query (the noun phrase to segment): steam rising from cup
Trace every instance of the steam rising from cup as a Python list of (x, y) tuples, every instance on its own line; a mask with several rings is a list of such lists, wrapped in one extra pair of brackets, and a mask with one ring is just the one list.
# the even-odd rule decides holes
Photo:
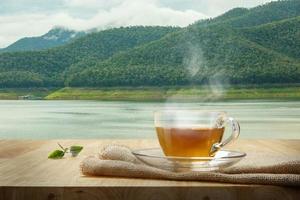
[[(206, 107), (210, 102), (216, 101), (223, 98), (229, 85), (226, 77), (225, 70), (220, 69), (221, 63), (218, 66), (211, 68), (207, 65), (207, 61), (204, 53), (199, 45), (188, 43), (186, 55), (183, 60), (183, 65), (186, 70), (190, 80), (190, 85), (197, 90), (200, 89), (201, 95), (193, 94), (193, 101), (199, 103), (199, 106), (192, 108), (189, 106), (186, 100), (182, 99), (183, 96), (178, 92), (168, 97), (165, 103), (163, 110), (167, 111), (170, 110), (183, 110), (188, 108), (189, 110), (193, 109), (198, 110), (207, 110)], [(184, 124), (183, 119), (189, 116), (182, 116), (185, 112), (181, 112), (176, 121), (182, 125)], [(199, 80), (203, 80), (202, 84)], [(182, 100), (178, 103), (178, 99)]]

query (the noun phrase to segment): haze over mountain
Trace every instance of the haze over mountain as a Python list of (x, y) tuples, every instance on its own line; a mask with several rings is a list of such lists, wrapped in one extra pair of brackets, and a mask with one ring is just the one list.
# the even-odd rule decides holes
[(60, 46), (80, 37), (86, 34), (84, 31), (79, 32), (72, 30), (67, 29), (63, 27), (55, 27), (45, 34), (41, 36), (35, 37), (26, 37), (19, 40), (15, 42), (7, 47), (6, 48), (0, 49), (0, 52), (6, 52), (27, 51), (33, 51), (47, 49), (58, 46)]
[(40, 51), (1, 53), (0, 58), (0, 87), (78, 86), (89, 86), (93, 87), (106, 86), (174, 85), (203, 84), (218, 82), (235, 84), (286, 83), (300, 83), (300, 1), (290, 0), (273, 2), (250, 9), (237, 8), (229, 11), (213, 19), (198, 21), (185, 28), (165, 27), (138, 27), (117, 28), (98, 32), (85, 35), (62, 46)]

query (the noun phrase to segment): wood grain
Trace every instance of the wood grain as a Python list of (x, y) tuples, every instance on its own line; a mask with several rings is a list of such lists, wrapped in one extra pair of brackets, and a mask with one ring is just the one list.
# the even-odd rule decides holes
[[(62, 140), (58, 141), (64, 146), (75, 145), (83, 145), (84, 149), (80, 155), (76, 158), (69, 157), (59, 160), (51, 160), (47, 159), (48, 153), (58, 147), (55, 140), (44, 141), (0, 140), (0, 200), (13, 199), (241, 199), (299, 199), (300, 195), (300, 188), (288, 188), (273, 186), (249, 185), (228, 184), (207, 182), (154, 180), (140, 179), (113, 178), (109, 177), (88, 177), (82, 176), (79, 170), (79, 164), (83, 158), (89, 155), (96, 154), (105, 145), (114, 143), (129, 146), (133, 148), (157, 147), (159, 146), (156, 140)], [(300, 140), (239, 140), (238, 142), (230, 146), (231, 149), (236, 149), (247, 152), (254, 149), (258, 149), (284, 155), (300, 155)]]
[(170, 200), (181, 200), (185, 199), (192, 200), (194, 199), (199, 200), (211, 200), (218, 199), (223, 200), (231, 199), (229, 200), (243, 199), (248, 200), (259, 199), (270, 200), (299, 199), (299, 193), (296, 189), (281, 188), (273, 186), (265, 187), (254, 187), (249, 188), (241, 186), (233, 187), (216, 187), (213, 186), (209, 187), (64, 187), (66, 188), (58, 187), (14, 187), (4, 188), (5, 192), (4, 193), (0, 191), (0, 199), (13, 199), (11, 200), (19, 199), (45, 199), (52, 200), (56, 199), (71, 200), (86, 200), (90, 199), (97, 200), (117, 200), (121, 199), (140, 200), (153, 200), (157, 199)]
[(10, 141), (4, 140), (0, 140), (0, 158), (12, 158), (28, 152), (34, 150), (38, 148), (44, 143), (46, 143), (46, 141), (42, 141), (38, 142), (30, 140), (26, 140), (22, 141), (18, 140)]

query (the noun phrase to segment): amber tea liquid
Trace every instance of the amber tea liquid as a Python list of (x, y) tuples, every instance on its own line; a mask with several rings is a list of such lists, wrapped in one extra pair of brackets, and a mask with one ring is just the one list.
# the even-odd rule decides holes
[(209, 157), (211, 148), (213, 144), (221, 141), (223, 136), (224, 131), (224, 127), (222, 128), (184, 128), (160, 127), (156, 127), (157, 137), (158, 135), (159, 142), (166, 156), (170, 156), (193, 157)]

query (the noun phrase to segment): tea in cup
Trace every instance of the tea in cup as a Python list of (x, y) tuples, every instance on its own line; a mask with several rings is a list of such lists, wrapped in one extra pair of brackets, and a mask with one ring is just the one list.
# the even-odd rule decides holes
[[(226, 112), (211, 111), (167, 110), (168, 111), (155, 112), (155, 126), (160, 145), (165, 155), (175, 157), (211, 157), (224, 146), (238, 138), (240, 131), (239, 123), (232, 118), (227, 116)], [(223, 141), (222, 140), (227, 122), (232, 126), (232, 133), (230, 137)]]

